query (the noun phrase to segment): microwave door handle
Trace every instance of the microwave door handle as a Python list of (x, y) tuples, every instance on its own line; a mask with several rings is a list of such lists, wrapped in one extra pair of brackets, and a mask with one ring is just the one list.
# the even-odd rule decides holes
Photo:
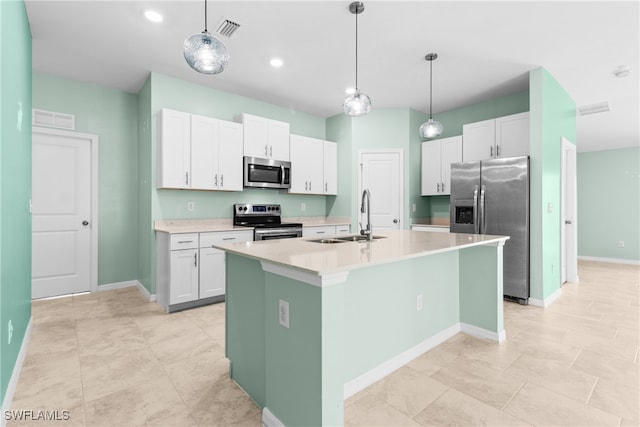
[(474, 189), (473, 202), (473, 218), (474, 230), (474, 234), (479, 234), (480, 230), (478, 220), (478, 185), (475, 185)]
[(280, 165), (281, 175), (281, 185), (284, 185), (285, 183), (285, 169), (283, 165)]
[(480, 198), (480, 230), (481, 234), (485, 234), (486, 232), (486, 225), (485, 204), (485, 189), (486, 189), (485, 185), (481, 185)]

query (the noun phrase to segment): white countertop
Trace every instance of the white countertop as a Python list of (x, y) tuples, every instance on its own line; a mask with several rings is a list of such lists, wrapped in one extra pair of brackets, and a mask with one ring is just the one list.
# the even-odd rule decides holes
[[(172, 234), (205, 232), (240, 231), (250, 229), (250, 227), (234, 226), (232, 219), (194, 219), (192, 220), (179, 219), (175, 220), (156, 220), (154, 224), (154, 230)], [(301, 223), (305, 226), (345, 225), (350, 223), (349, 218), (337, 217), (283, 217), (281, 222), (297, 223)]]
[(502, 236), (450, 233), (427, 232), (403, 230), (373, 232), (375, 236), (386, 236), (371, 242), (349, 242), (330, 244), (313, 243), (310, 238), (285, 239), (251, 242), (222, 244), (215, 247), (223, 250), (263, 261), (267, 261), (291, 267), (322, 276), (323, 275), (392, 262), (475, 246), (491, 244), (495, 245), (504, 244), (508, 237)]

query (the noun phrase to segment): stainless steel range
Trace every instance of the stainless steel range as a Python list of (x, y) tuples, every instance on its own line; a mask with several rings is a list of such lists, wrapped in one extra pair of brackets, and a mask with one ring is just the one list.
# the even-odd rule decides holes
[(233, 208), (234, 212), (234, 225), (239, 226), (254, 227), (254, 241), (302, 237), (302, 223), (281, 223), (281, 209), (279, 204), (234, 204)]

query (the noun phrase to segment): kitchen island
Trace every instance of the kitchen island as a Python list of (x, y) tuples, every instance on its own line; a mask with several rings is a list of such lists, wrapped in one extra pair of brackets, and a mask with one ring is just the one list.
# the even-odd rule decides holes
[(505, 339), (502, 308), (502, 248), (508, 237), (451, 233), (419, 232), (402, 230), (374, 233), (381, 238), (368, 242), (341, 241), (329, 244), (305, 239), (290, 239), (217, 245), (227, 253), (226, 351), (231, 363), (230, 375), (263, 410), (263, 424), (268, 425), (343, 425), (344, 400), (460, 331), (499, 342)]

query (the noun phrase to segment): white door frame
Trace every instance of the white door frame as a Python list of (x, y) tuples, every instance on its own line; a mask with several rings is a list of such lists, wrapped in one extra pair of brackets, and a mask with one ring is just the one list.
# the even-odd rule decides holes
[(404, 153), (403, 149), (368, 149), (358, 151), (358, 162), (357, 166), (358, 174), (358, 191), (356, 196), (357, 206), (360, 206), (360, 198), (364, 189), (363, 190), (362, 177), (362, 172), (363, 156), (366, 154), (378, 154), (397, 153), (400, 159), (399, 168), (400, 197), (399, 202), (399, 220), (401, 221), (401, 225), (400, 229), (404, 229), (409, 227), (405, 227), (404, 207), (405, 197), (404, 189), (406, 188), (405, 184), (404, 167)]
[[(561, 270), (562, 282), (566, 277), (566, 281), (577, 283), (579, 282), (577, 267), (577, 207), (576, 146), (564, 137), (562, 137), (561, 184)], [(571, 221), (571, 226), (567, 228), (564, 221), (567, 219)], [(566, 266), (564, 263), (566, 255)], [(571, 217), (567, 218), (568, 213)]]
[(91, 173), (91, 183), (90, 187), (91, 191), (90, 200), (91, 211), (90, 220), (90, 252), (90, 292), (97, 292), (98, 288), (98, 160), (99, 138), (97, 135), (36, 126), (32, 126), (32, 134), (38, 134), (52, 136), (58, 136), (71, 138), (77, 140), (86, 140), (90, 145)]

